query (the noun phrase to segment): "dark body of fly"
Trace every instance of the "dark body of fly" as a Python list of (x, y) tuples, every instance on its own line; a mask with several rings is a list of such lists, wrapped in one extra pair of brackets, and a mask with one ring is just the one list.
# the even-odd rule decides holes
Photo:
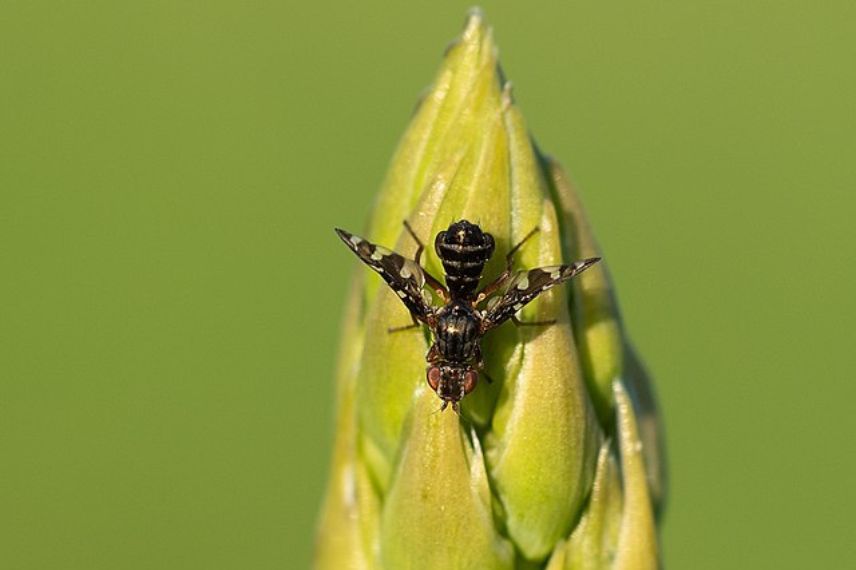
[(482, 231), (478, 225), (463, 220), (453, 224), (446, 230), (438, 233), (434, 241), (435, 250), (444, 268), (446, 284), (453, 300), (472, 301), (484, 268), (494, 251), (495, 243), (491, 234)]
[[(597, 262), (600, 258), (589, 258), (570, 265), (562, 265), (512, 272), (513, 254), (538, 228), (533, 230), (506, 255), (506, 270), (493, 282), (478, 290), (483, 271), (495, 248), (494, 238), (475, 224), (462, 220), (450, 225), (447, 230), (438, 233), (434, 242), (434, 248), (444, 268), (445, 286), (418, 265), (424, 246), (405, 221), (405, 227), (419, 246), (412, 260), (340, 229), (335, 232), (363, 262), (380, 274), (411, 312), (413, 325), (389, 330), (393, 332), (418, 327), (421, 322), (431, 330), (434, 341), (427, 354), (427, 382), (443, 401), (443, 408), (450, 404), (457, 410), (458, 402), (475, 388), (479, 373), (485, 368), (480, 347), (480, 340), (486, 332), (510, 319), (516, 324), (547, 325), (553, 322), (522, 323), (514, 315), (542, 292), (573, 277)], [(423, 295), (423, 287), (427, 284), (445, 304), (439, 308), (430, 304), (430, 296)], [(478, 309), (485, 300), (486, 308)]]
[(435, 341), (438, 353), (444, 361), (460, 363), (470, 362), (477, 354), (479, 348), (481, 317), (475, 310), (473, 300), (486, 263), (492, 255), (495, 247), (492, 235), (484, 232), (476, 225), (463, 220), (451, 225), (447, 230), (438, 233), (435, 240), (435, 250), (444, 267), (445, 279), (449, 297), (449, 302), (437, 312), (437, 323), (435, 329)]

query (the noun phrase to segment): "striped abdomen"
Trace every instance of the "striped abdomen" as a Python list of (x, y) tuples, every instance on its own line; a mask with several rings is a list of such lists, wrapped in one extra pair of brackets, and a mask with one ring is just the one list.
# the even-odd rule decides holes
[(451, 224), (448, 229), (437, 234), (435, 241), (435, 250), (443, 265), (445, 274), (446, 284), (453, 298), (466, 299), (472, 298), (478, 286), (485, 265), (492, 255), (495, 245), (493, 237), (488, 233), (482, 231), (479, 226), (464, 220)]

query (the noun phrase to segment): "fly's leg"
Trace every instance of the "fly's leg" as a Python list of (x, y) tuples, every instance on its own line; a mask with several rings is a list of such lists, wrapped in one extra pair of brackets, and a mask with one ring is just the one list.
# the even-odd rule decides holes
[[(427, 283), (438, 295), (444, 302), (448, 302), (450, 298), (447, 289), (423, 267), (423, 271)], [(417, 250), (414, 256), (414, 261), (421, 266), (421, 256), (425, 248), (424, 244), (416, 234), (407, 220), (403, 220), (403, 224), (409, 234), (418, 246)]]
[(438, 349), (436, 344), (432, 344), (428, 351), (426, 355), (426, 361), (430, 364), (436, 364), (438, 363), (443, 359)]
[(411, 315), (413, 322), (410, 324), (396, 327), (392, 327), (388, 328), (388, 333), (393, 333), (411, 330), (416, 330), (422, 325), (418, 321), (415, 316)]
[(477, 347), (475, 354), (476, 359), (476, 363), (474, 368), (487, 380), (488, 384), (492, 384), (493, 380), (491, 376), (487, 373), (485, 364), (481, 349)]
[(403, 224), (405, 228), (414, 241), (417, 243), (418, 247), (416, 252), (414, 256), (414, 260), (418, 264), (420, 263), (420, 259), (425, 247), (424, 244), (416, 234), (407, 220), (403, 220)]
[(506, 254), (506, 268), (494, 281), (486, 285), (479, 293), (476, 298), (476, 304), (482, 301), (487, 297), (502, 287), (512, 275), (513, 257), (523, 244), (535, 234), (540, 229), (536, 226), (519, 242)]
[(525, 237), (513, 247), (508, 253), (506, 257), (509, 266), (511, 265), (511, 261), (514, 255), (521, 246), (536, 233), (539, 231), (539, 227), (535, 226), (533, 229), (528, 232)]
[(548, 326), (556, 323), (556, 319), (547, 320), (543, 321), (522, 321), (518, 319), (516, 315), (512, 315), (511, 320), (515, 326)]

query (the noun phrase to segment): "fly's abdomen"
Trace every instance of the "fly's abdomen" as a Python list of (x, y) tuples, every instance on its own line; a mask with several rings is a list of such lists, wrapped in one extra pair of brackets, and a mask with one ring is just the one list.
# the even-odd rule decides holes
[(435, 241), (435, 250), (443, 265), (446, 279), (446, 284), (453, 297), (464, 299), (472, 298), (480, 280), (485, 265), (492, 255), (495, 245), (493, 237), (488, 233), (482, 231), (479, 226), (464, 219), (449, 226), (447, 230), (437, 234)]

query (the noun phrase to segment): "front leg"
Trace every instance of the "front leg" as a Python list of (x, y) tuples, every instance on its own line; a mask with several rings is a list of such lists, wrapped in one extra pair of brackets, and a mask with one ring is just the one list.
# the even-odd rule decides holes
[(432, 344), (426, 356), (426, 361), (430, 364), (436, 364), (442, 360), (442, 356), (439, 351), (436, 344)]

